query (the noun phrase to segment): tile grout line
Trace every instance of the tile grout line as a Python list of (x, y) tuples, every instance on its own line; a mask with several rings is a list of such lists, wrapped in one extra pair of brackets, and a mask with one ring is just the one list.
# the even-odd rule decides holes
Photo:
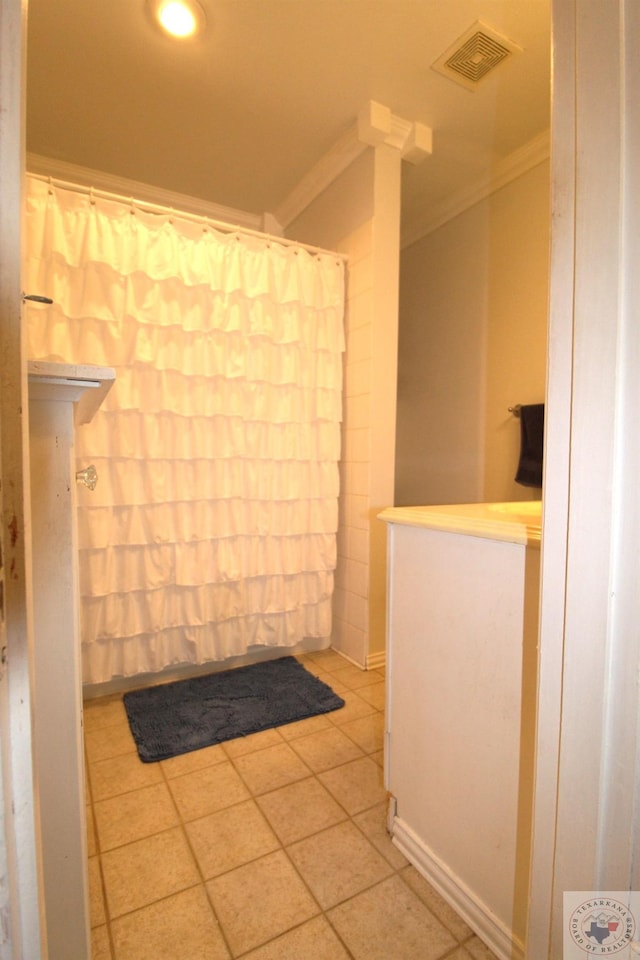
[[(103, 850), (97, 839), (96, 846), (100, 846), (100, 855), (124, 848), (145, 839), (173, 830), (176, 826), (189, 824), (204, 820), (214, 814), (229, 811), (247, 802), (247, 798), (239, 800), (217, 810), (190, 818), (183, 817), (178, 807), (171, 789), (171, 783), (179, 780), (190, 775), (189, 773), (176, 777), (169, 778), (163, 770), (163, 785), (167, 786), (172, 805), (176, 812), (178, 823), (173, 826), (165, 827), (133, 840), (127, 840)], [(309, 774), (300, 779), (264, 792), (253, 793), (243, 778), (243, 782), (250, 794), (249, 798), (255, 802), (278, 792), (293, 784), (300, 783), (310, 780), (314, 780), (320, 785), (321, 789), (327, 793), (344, 814), (344, 819), (338, 822), (344, 822), (371, 811), (381, 802), (377, 801), (352, 813), (345, 807), (341, 801), (333, 796), (320, 780), (315, 772), (309, 770)], [(95, 805), (121, 799), (146, 789), (150, 789), (160, 784), (152, 784), (148, 786), (134, 788), (101, 800), (95, 801), (92, 805), (95, 812)], [(257, 802), (258, 809), (282, 846), (286, 846), (280, 839), (271, 824), (267, 815)], [(320, 828), (300, 839), (306, 839), (321, 834), (332, 826)], [(348, 761), (344, 763), (320, 772), (328, 772), (355, 761)], [(367, 835), (358, 825), (354, 823), (360, 832), (368, 839)], [(230, 759), (222, 763), (228, 762), (235, 768), (234, 762)], [(219, 876), (236, 869), (231, 867), (229, 871), (225, 870)], [(212, 768), (222, 764), (211, 764)], [(242, 774), (238, 771), (238, 775), (242, 778)], [(96, 835), (100, 836), (96, 828)], [(358, 760), (364, 758), (354, 758)]]
[[(258, 808), (269, 825), (279, 844), (279, 849), (283, 852), (286, 857), (288, 862), (292, 867), (303, 885), (317, 906), (320, 912), (315, 916), (322, 916), (347, 953), (349, 958), (353, 959), (354, 956), (331, 921), (327, 911), (340, 904), (335, 904), (330, 908), (325, 909), (317, 898), (297, 866), (288, 853), (287, 848), (275, 831), (266, 815), (258, 805)], [(330, 791), (327, 791), (346, 814), (346, 819), (338, 823), (343, 823), (347, 822), (352, 824), (360, 833), (371, 848), (378, 856), (382, 856), (375, 846), (354, 821), (355, 814), (350, 814), (348, 810), (332, 795)], [(232, 763), (238, 774), (249, 791), (254, 804), (259, 796), (266, 796), (283, 788), (274, 788), (274, 790), (266, 791), (263, 793), (255, 793), (247, 781), (243, 776), (241, 770), (237, 768), (234, 762), (235, 757), (230, 757)], [(328, 830), (333, 828), (335, 824), (331, 826), (323, 828), (310, 835), (303, 838), (295, 842), (301, 842), (320, 835)], [(322, 789), (327, 790), (327, 789), (319, 778), (317, 771), (310, 770), (310, 776), (302, 779), (312, 779), (319, 784)], [(356, 896), (376, 886), (381, 881), (377, 881), (368, 887), (364, 888), (352, 896)], [(285, 741), (291, 747), (302, 762), (307, 766), (304, 760), (296, 750), (293, 742)], [(282, 934), (276, 936), (257, 946), (262, 947), (276, 941)], [(283, 933), (288, 933), (292, 930), (303, 925), (309, 920), (305, 920)], [(238, 960), (243, 956), (250, 954), (256, 947), (254, 947), (242, 954), (237, 955)], [(334, 767), (326, 768), (329, 769), (335, 769), (338, 767), (343, 766), (353, 761), (346, 761), (342, 764), (338, 764)], [(358, 814), (362, 813), (374, 808), (378, 804), (375, 804), (362, 811), (358, 811)], [(308, 734), (294, 739), (299, 740), (304, 739), (309, 736), (313, 736), (316, 734)], [(339, 903), (345, 903), (354, 897), (346, 897), (343, 901), (339, 901)], [(397, 873), (392, 864), (388, 865)], [(368, 756), (364, 751), (362, 757)], [(248, 754), (243, 754), (239, 756), (245, 756)], [(322, 773), (328, 771), (318, 771)], [(358, 744), (355, 745), (361, 749)], [(383, 857), (387, 863), (386, 858)], [(232, 870), (227, 872), (234, 872)]]
[[(90, 800), (93, 837), (93, 843), (95, 848), (99, 879), (101, 887), (101, 896), (107, 936), (112, 957), (115, 957), (115, 945), (111, 923), (110, 911), (108, 907), (106, 883), (103, 868), (102, 852), (100, 838), (95, 810), (95, 805), (93, 785), (90, 773), (90, 766), (85, 740), (83, 744), (86, 767), (86, 777)], [(90, 924), (90, 939), (92, 939), (94, 927)]]
[[(220, 762), (229, 762), (249, 794), (249, 798), (256, 806), (268, 826), (278, 845), (277, 849), (283, 853), (319, 911), (314, 917), (323, 917), (349, 958), (354, 957), (328, 916), (329, 911), (356, 898), (363, 893), (374, 888), (379, 884), (393, 877), (397, 877), (401, 882), (403, 886), (417, 896), (417, 894), (402, 874), (410, 864), (408, 860), (399, 867), (393, 864), (376, 845), (365, 831), (364, 826), (356, 822), (355, 818), (374, 809), (380, 801), (377, 801), (371, 805), (352, 813), (339, 801), (320, 779), (319, 774), (334, 770), (356, 761), (369, 758), (379, 769), (380, 765), (375, 759), (375, 755), (380, 753), (380, 748), (366, 749), (341, 728), (344, 724), (335, 723), (330, 717), (331, 727), (311, 733), (305, 733), (289, 740), (282, 736), (279, 728), (271, 728), (277, 730), (280, 736), (279, 746), (283, 743), (287, 745), (308, 771), (307, 775), (302, 778), (262, 792), (254, 792), (249, 783), (242, 773), (235, 761), (244, 756), (258, 753), (269, 748), (265, 746), (237, 756), (231, 756), (223, 749), (226, 760)], [(332, 799), (344, 814), (345, 818), (337, 823), (351, 823), (375, 853), (385, 861), (391, 871), (388, 876), (371, 884), (325, 910), (321, 905), (288, 853), (288, 846), (317, 836), (337, 825), (335, 824), (317, 830), (313, 833), (287, 845), (280, 838), (272, 825), (270, 820), (257, 801), (261, 798), (277, 792), (294, 783), (301, 782), (301, 780), (312, 780), (330, 795)], [(296, 749), (294, 744), (318, 733), (328, 732), (332, 729), (337, 729), (353, 743), (361, 752), (361, 756), (317, 771), (310, 768), (304, 758)], [(208, 903), (230, 956), (244, 957), (256, 950), (267, 946), (292, 931), (304, 925), (309, 920), (304, 920), (288, 929), (241, 954), (234, 954), (222, 923), (210, 898), (204, 874), (186, 828), (188, 823), (193, 823), (205, 818), (208, 814), (188, 820), (184, 819), (177, 804), (176, 798), (171, 788), (171, 782), (189, 775), (189, 772), (178, 777), (170, 777), (165, 768), (161, 764), (161, 781), (169, 792), (173, 809), (177, 817), (180, 828), (191, 857), (195, 864), (200, 881), (196, 884), (191, 885), (184, 889), (203, 888)], [(100, 867), (100, 874), (105, 911), (105, 920), (109, 942), (109, 946), (112, 952), (112, 960), (118, 960), (115, 950), (111, 928), (111, 919), (106, 900), (106, 888), (102, 871), (102, 846), (100, 841), (95, 810), (96, 803), (101, 802), (95, 800), (92, 781), (90, 774), (87, 778), (89, 800), (92, 811), (94, 838), (96, 853)], [(432, 911), (425, 901), (418, 897), (424, 908), (446, 929), (456, 942), (455, 946), (440, 956), (439, 960), (446, 960), (473, 938), (473, 932), (463, 939), (459, 939), (442, 919)], [(356, 720), (379, 717), (385, 711), (361, 698), (372, 711), (360, 717), (356, 717), (343, 723), (350, 723)], [(222, 812), (237, 806), (247, 801), (241, 800), (216, 812)], [(132, 793), (141, 788), (133, 788), (121, 794), (116, 794), (112, 799)], [(358, 688), (353, 689), (349, 688), (344, 692), (358, 696)], [(233, 867), (215, 876), (222, 876), (239, 868)], [(89, 758), (85, 745), (85, 761), (89, 770)], [(152, 902), (160, 902), (175, 895), (171, 894)], [(122, 721), (118, 720), (104, 726), (115, 726)], [(262, 858), (257, 857), (252, 860), (248, 861), (246, 865)], [(380, 680), (384, 681), (384, 676), (380, 674)], [(129, 916), (137, 911), (122, 915)], [(340, 664), (340, 670), (345, 668)], [(209, 765), (215, 767), (215, 763)]]
[[(188, 849), (195, 864), (200, 880), (199, 887), (202, 887), (205, 897), (219, 930), (226, 949), (230, 957), (234, 956), (228, 936), (220, 917), (219, 917), (207, 888), (207, 882), (205, 878), (198, 858), (194, 849), (186, 827), (186, 823), (196, 821), (185, 821), (181, 814), (170, 784), (170, 779), (167, 775), (166, 770), (161, 764), (161, 772), (169, 793), (177, 815), (182, 833)], [(116, 956), (115, 960), (119, 960)]]

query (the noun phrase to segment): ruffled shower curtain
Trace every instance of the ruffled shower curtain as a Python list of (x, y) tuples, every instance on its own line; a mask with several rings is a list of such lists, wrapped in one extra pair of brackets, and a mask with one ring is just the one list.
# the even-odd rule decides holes
[(78, 513), (79, 559), (84, 682), (91, 683), (160, 670), (172, 664), (195, 664), (242, 655), (254, 646), (288, 647), (312, 637), (322, 646), (330, 635), (336, 544), (343, 349), (344, 265), (339, 257), (280, 244), (258, 236), (226, 233), (184, 218), (146, 212), (130, 203), (103, 199), (27, 177), (26, 290), (53, 298), (53, 306), (27, 306), (28, 357), (115, 367), (117, 381), (91, 423), (75, 431), (78, 469), (94, 462), (100, 479), (94, 492), (80, 490)]

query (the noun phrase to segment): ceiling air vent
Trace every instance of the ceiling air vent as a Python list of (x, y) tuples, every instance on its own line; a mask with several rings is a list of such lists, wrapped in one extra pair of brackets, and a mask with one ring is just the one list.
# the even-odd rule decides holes
[(505, 62), (522, 49), (517, 44), (500, 35), (478, 20), (473, 26), (460, 37), (431, 67), (437, 71), (471, 90), (475, 90), (480, 81), (501, 63)]

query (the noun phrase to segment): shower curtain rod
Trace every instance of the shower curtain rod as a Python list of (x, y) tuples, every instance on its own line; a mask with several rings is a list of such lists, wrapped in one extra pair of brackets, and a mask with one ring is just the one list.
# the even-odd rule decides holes
[(148, 201), (139, 200), (132, 196), (126, 196), (89, 186), (78, 184), (41, 174), (31, 173), (27, 171), (27, 175), (55, 187), (111, 201), (129, 203), (144, 212), (172, 217), (214, 228), (224, 232), (251, 236), (282, 245), (303, 249), (312, 254), (333, 256), (344, 262), (348, 262), (348, 255), (279, 236), (218, 220), (207, 216), (181, 211)]

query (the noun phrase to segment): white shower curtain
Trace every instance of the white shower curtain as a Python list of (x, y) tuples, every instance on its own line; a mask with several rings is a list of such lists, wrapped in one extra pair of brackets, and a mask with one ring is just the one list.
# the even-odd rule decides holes
[(196, 663), (242, 655), (254, 646), (287, 647), (312, 637), (322, 646), (330, 636), (337, 511), (343, 348), (344, 266), (340, 258), (247, 235), (224, 233), (177, 216), (147, 213), (127, 202), (102, 199), (27, 177), (26, 290), (53, 298), (53, 306), (30, 304), (27, 309), (28, 357), (115, 367), (117, 381), (93, 421), (75, 432), (78, 469), (94, 462), (100, 479), (94, 493), (81, 489), (78, 511), (83, 679), (90, 684), (161, 669), (173, 664)]

